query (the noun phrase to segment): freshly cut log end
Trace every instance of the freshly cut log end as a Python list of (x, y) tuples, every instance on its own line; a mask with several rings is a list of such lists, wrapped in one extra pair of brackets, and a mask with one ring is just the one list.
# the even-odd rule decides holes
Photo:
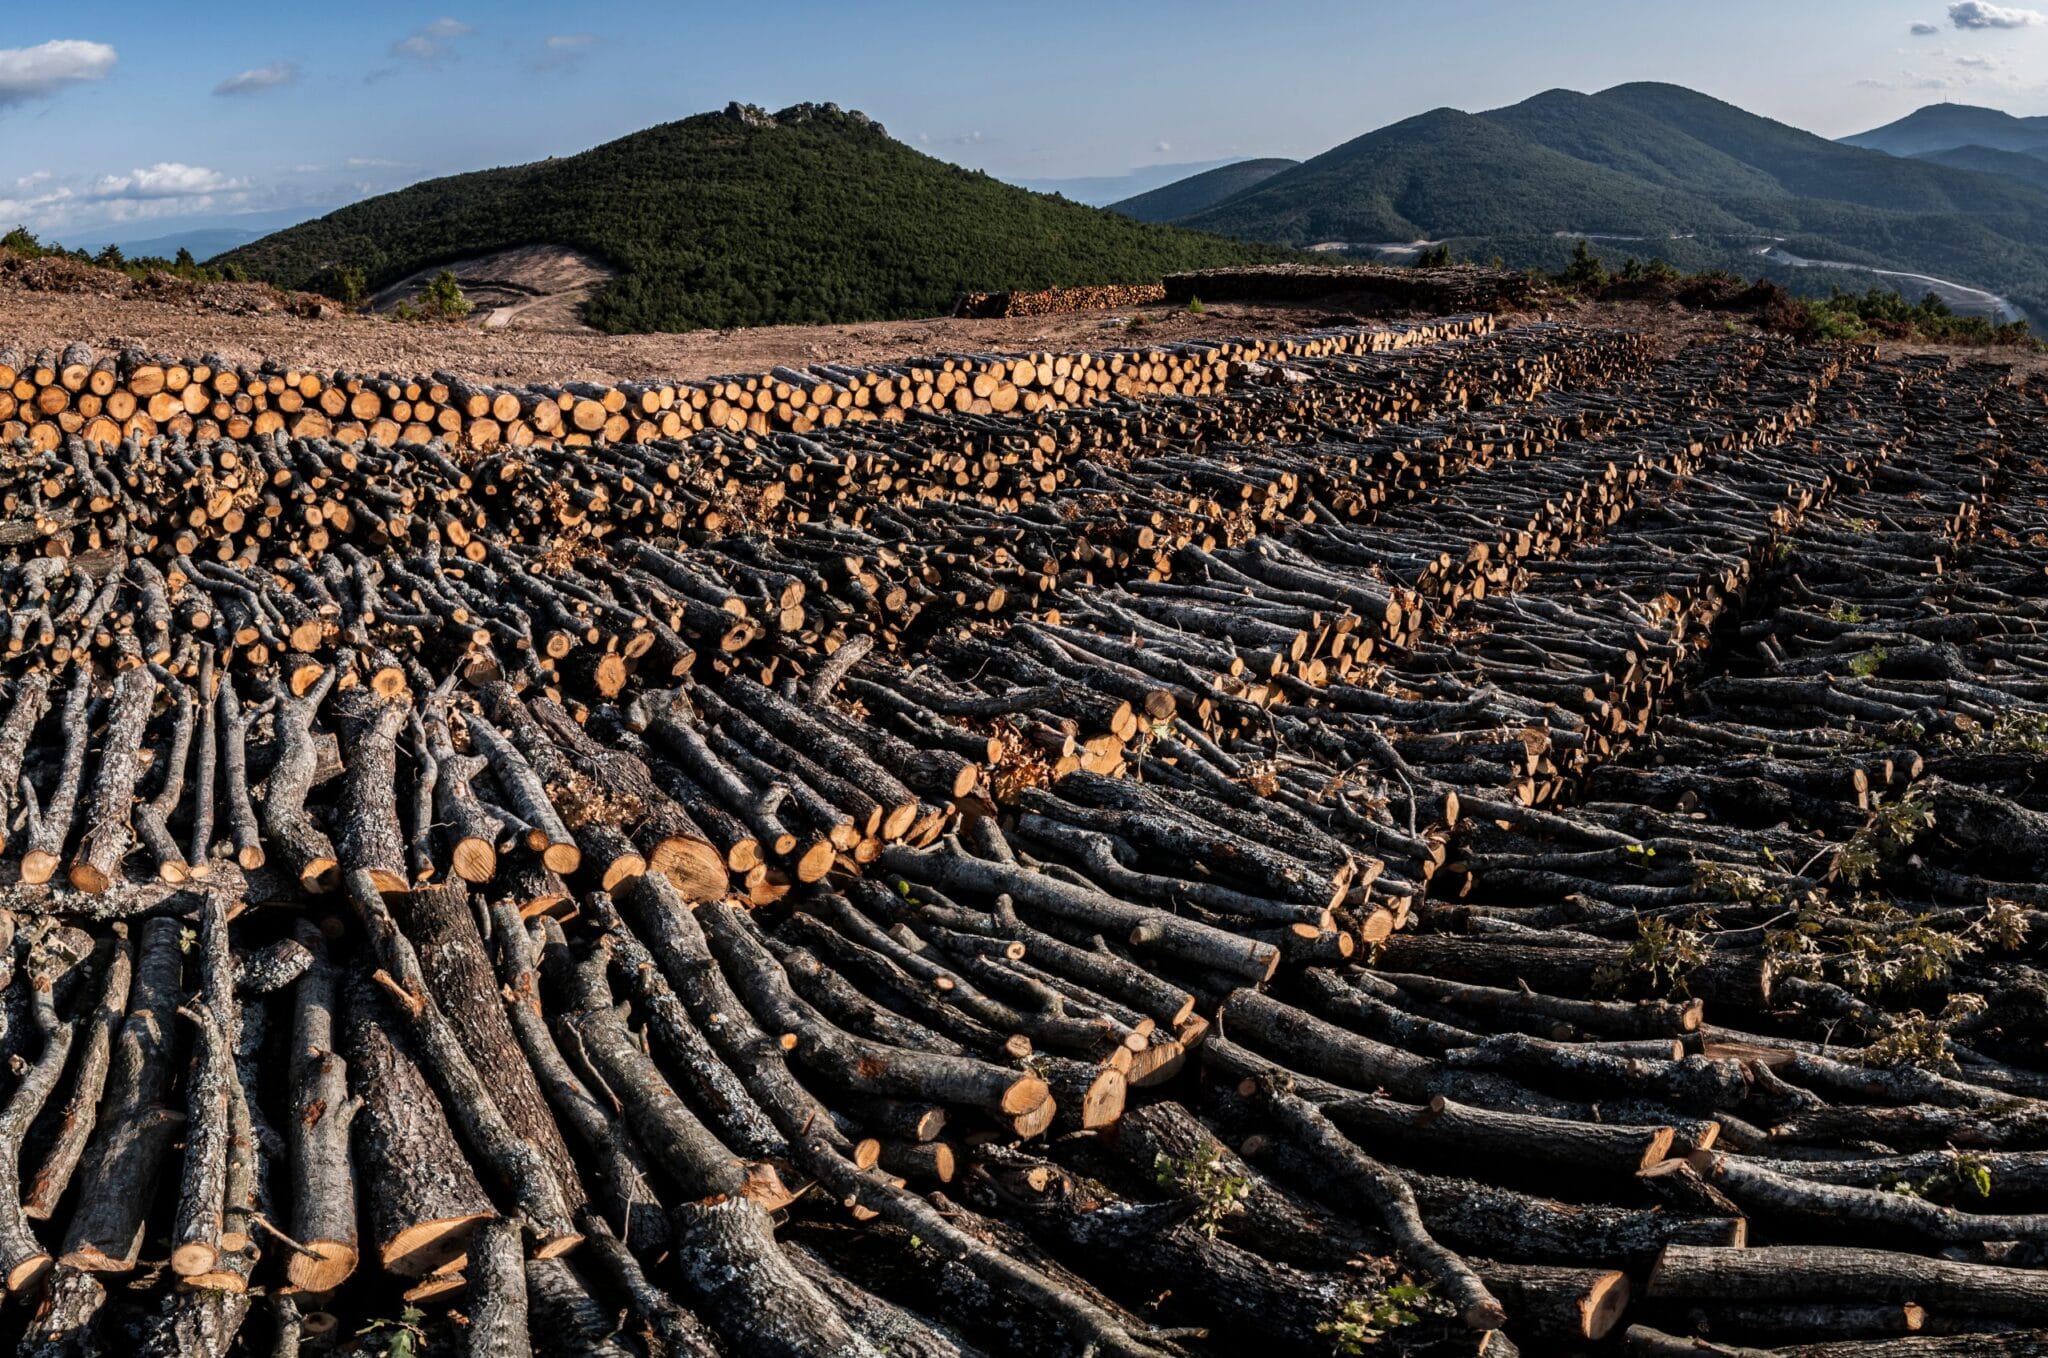
[[(113, 879), (92, 863), (81, 861), (73, 865), (67, 874), (70, 884), (78, 890), (90, 894), (104, 893), (112, 884)], [(23, 872), (24, 880), (30, 880), (27, 875), (27, 866), (25, 862)]]
[(286, 1274), (291, 1287), (300, 1291), (323, 1294), (333, 1291), (352, 1275), (359, 1261), (359, 1252), (353, 1241), (309, 1240), (298, 1242), (305, 1247), (303, 1251), (292, 1251), (286, 1262)]
[(728, 889), (732, 870), (743, 872), (758, 864), (757, 847), (744, 867), (730, 863), (709, 843), (695, 840), (669, 839), (655, 846), (647, 859), (650, 870), (660, 872), (669, 878), (687, 901), (701, 901), (719, 898)]
[(490, 1213), (478, 1212), (473, 1214), (416, 1222), (395, 1233), (380, 1249), (380, 1262), (387, 1271), (402, 1277), (423, 1278), (448, 1270), (459, 1270), (466, 1260), (470, 1234), (480, 1222), (490, 1219)]
[(212, 1272), (220, 1258), (221, 1250), (213, 1244), (204, 1242), (188, 1242), (177, 1246), (171, 1251), (170, 1262), (172, 1270), (182, 1278), (192, 1278)]
[(1058, 1113), (1058, 1100), (1048, 1097), (1036, 1107), (1027, 1112), (1011, 1117), (1008, 1124), (1017, 1138), (1027, 1140), (1042, 1135), (1052, 1127)]
[(542, 861), (550, 870), (566, 876), (573, 873), (582, 865), (582, 851), (572, 842), (549, 843), (541, 853)]
[(54, 1262), (50, 1254), (44, 1253), (16, 1263), (7, 1273), (4, 1280), (7, 1291), (14, 1295), (24, 1295), (37, 1285), (49, 1270)]
[[(19, 869), (22, 882), (33, 886), (48, 883), (61, 865), (61, 859), (58, 854), (37, 849), (32, 849), (24, 854)], [(104, 890), (104, 884), (96, 889)]]
[(448, 1271), (428, 1276), (406, 1288), (402, 1294), (403, 1299), (409, 1302), (417, 1302), (450, 1295), (462, 1290), (466, 1285), (466, 1279), (459, 1269), (467, 1265), (467, 1254), (461, 1256), (459, 1265), (454, 1266)]
[(631, 881), (646, 874), (649, 868), (646, 860), (637, 853), (623, 853), (604, 864), (602, 872), (598, 880), (602, 891), (613, 893)]
[(1027, 1075), (1013, 1083), (1002, 1095), (999, 1106), (1005, 1114), (1016, 1116), (1032, 1112), (1051, 1099), (1051, 1091), (1046, 1081), (1036, 1076)]
[(309, 894), (318, 895), (330, 894), (338, 889), (340, 878), (339, 862), (335, 859), (324, 855), (310, 858), (299, 868), (300, 887)]
[(451, 853), (452, 868), (456, 876), (472, 884), (488, 883), (496, 876), (498, 857), (496, 847), (483, 838), (464, 838), (455, 844)]
[(811, 843), (796, 860), (795, 873), (798, 882), (814, 883), (822, 880), (831, 870), (837, 858), (837, 852), (829, 840), (821, 840)]
[(1618, 1271), (1604, 1273), (1579, 1302), (1580, 1331), (1584, 1338), (1596, 1341), (1602, 1339), (1616, 1327), (1627, 1308), (1631, 1293), (1631, 1284), (1627, 1275)]
[(888, 809), (882, 822), (881, 831), (885, 839), (894, 840), (903, 838), (919, 818), (922, 809), (915, 801), (901, 804)]
[(1080, 1125), (1085, 1130), (1096, 1130), (1114, 1126), (1122, 1117), (1126, 1102), (1127, 1088), (1126, 1075), (1113, 1068), (1104, 1068), (1088, 1086), (1082, 1097), (1078, 1114)]
[(371, 868), (366, 870), (367, 877), (378, 893), (387, 896), (404, 895), (409, 893), (414, 885), (410, 878), (401, 873), (381, 868)]

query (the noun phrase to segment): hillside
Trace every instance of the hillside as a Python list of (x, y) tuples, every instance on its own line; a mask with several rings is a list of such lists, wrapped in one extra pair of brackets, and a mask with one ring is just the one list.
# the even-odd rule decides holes
[(1296, 166), (1299, 162), (1284, 158), (1268, 158), (1236, 162), (1187, 177), (1153, 190), (1110, 204), (1109, 209), (1146, 222), (1165, 223), (1193, 214)]
[(1651, 116), (1634, 113), (1592, 96), (1562, 89), (1547, 91), (1515, 105), (1486, 112), (1480, 116), (1551, 150), (1667, 188), (1718, 200), (1784, 195), (1786, 190), (1768, 174)]
[(1678, 86), (1630, 83), (1589, 96), (1559, 89), (1474, 116), (1445, 108), (1369, 133), (1221, 201), (1172, 220), (1183, 226), (1288, 245), (1442, 240), (1458, 255), (1553, 269), (1564, 264), (1582, 234), (1607, 255), (1661, 258), (1680, 268), (1762, 273), (1803, 291), (1890, 285), (1882, 271), (1932, 277), (1985, 314), (2021, 312), (2048, 320), (2048, 163), (1981, 146), (1912, 159), (1838, 143)]
[(1682, 87), (1665, 84), (1641, 83), (1618, 86), (1592, 96), (1604, 104), (1656, 119), (1768, 175), (1790, 195), (1851, 203), (1888, 212), (1934, 213), (2033, 212), (2048, 206), (2041, 196), (1990, 177), (1840, 144)]
[(1926, 106), (1893, 123), (1842, 139), (1848, 145), (1882, 151), (1899, 156), (1922, 156), (1929, 152), (1972, 146), (2017, 153), (2037, 153), (2048, 140), (2048, 117), (2017, 117), (2001, 110), (1967, 105), (1945, 103)]
[(1210, 208), (1181, 219), (1181, 224), (1206, 231), (1298, 246), (1330, 241), (1357, 243), (1411, 240), (1423, 236), (1481, 236), (1571, 231), (1667, 235), (1693, 229), (1734, 230), (1741, 224), (1711, 204), (1550, 149), (1492, 121), (1450, 109), (1439, 109), (1359, 137)]
[(2011, 177), (2048, 192), (2048, 154), (2036, 155), (1997, 149), (1981, 145), (1967, 145), (1917, 153), (1916, 158), (1956, 168)]
[(1153, 280), (1175, 270), (1273, 257), (1271, 250), (1196, 235), (1023, 190), (920, 154), (862, 115), (803, 104), (773, 116), (737, 105), (621, 138), (577, 155), (433, 180), (362, 202), (231, 251), (221, 259), (283, 286), (332, 289), (340, 268), (359, 269), (372, 291), (429, 266), (527, 245), (557, 245), (587, 252), (616, 273), (585, 309), (588, 323), (612, 333), (881, 319), (942, 313), (958, 291)]

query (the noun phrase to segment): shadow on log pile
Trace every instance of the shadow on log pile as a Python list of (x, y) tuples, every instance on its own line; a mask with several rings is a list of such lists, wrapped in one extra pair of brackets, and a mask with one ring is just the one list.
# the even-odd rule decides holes
[(2048, 857), (2048, 425), (2041, 392), (1994, 370), (1729, 338), (1662, 355), (1636, 336), (1539, 325), (1374, 341), (1235, 366), (1223, 394), (545, 451), (301, 439), (16, 443), (0, 462), (0, 1047), (14, 1076), (0, 1101), (0, 1339), (25, 1354), (310, 1352), (411, 1330), (435, 1352), (658, 1355), (1356, 1353), (2036, 1353), (2048, 1342), (2048, 981), (2037, 968)]

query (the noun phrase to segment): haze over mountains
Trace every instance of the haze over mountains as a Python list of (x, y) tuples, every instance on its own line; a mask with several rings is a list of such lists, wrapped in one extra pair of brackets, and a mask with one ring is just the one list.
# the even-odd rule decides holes
[(1935, 281), (1959, 309), (2048, 313), (2048, 161), (2018, 150), (2032, 139), (2048, 146), (2048, 119), (2024, 119), (1990, 110), (1938, 105), (1842, 144), (1674, 85), (1630, 84), (1589, 95), (1558, 89), (1479, 115), (1443, 108), (1389, 125), (1220, 195), (1228, 166), (1115, 205), (1141, 219), (1300, 248), (1356, 248), (1421, 239), (1446, 240), (1459, 255), (1555, 267), (1583, 235), (1599, 238), (1604, 254), (1664, 258), (1684, 268), (1718, 267), (1812, 283), (1823, 277), (1855, 288), (1879, 282), (1917, 295)]
[(1846, 144), (1888, 152), (1893, 155), (1916, 156), (1960, 147), (1975, 146), (2048, 158), (2048, 116), (2018, 117), (1998, 109), (1946, 103), (1926, 106), (1890, 124), (1842, 139)]

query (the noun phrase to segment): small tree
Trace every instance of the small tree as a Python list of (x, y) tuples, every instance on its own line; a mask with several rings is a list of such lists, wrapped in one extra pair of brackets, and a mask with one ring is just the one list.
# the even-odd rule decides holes
[(1589, 243), (1584, 237), (1577, 242), (1570, 264), (1558, 278), (1561, 283), (1582, 292), (1596, 292), (1607, 285), (1608, 277), (1602, 260), (1591, 252)]
[[(336, 271), (336, 290), (342, 302), (352, 308), (360, 308), (368, 298), (367, 280), (363, 270), (353, 266), (343, 266)], [(463, 299), (466, 310), (468, 300)], [(457, 296), (461, 295), (458, 287)]]
[(1414, 262), (1416, 268), (1441, 268), (1450, 267), (1453, 262), (1451, 252), (1447, 244), (1437, 244), (1420, 252)]
[(116, 245), (108, 244), (94, 257), (93, 262), (102, 268), (119, 269), (125, 265), (126, 261), (122, 251)]
[(176, 269), (181, 272), (196, 270), (197, 262), (189, 248), (181, 246), (177, 251), (173, 262)]
[(423, 308), (429, 316), (439, 319), (453, 321), (466, 317), (473, 309), (473, 305), (463, 292), (459, 282), (449, 270), (443, 270), (437, 274), (422, 293)]
[(44, 251), (39, 239), (24, 226), (19, 225), (0, 238), (0, 248), (13, 253), (33, 258), (40, 256)]

